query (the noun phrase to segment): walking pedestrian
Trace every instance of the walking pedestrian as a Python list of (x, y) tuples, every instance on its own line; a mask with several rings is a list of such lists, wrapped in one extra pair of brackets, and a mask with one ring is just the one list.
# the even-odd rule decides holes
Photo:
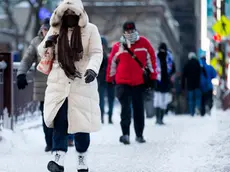
[(202, 57), (201, 58), (201, 67), (202, 65), (201, 78), (200, 80), (202, 96), (201, 103), (201, 116), (204, 116), (205, 114), (206, 113), (211, 114), (211, 110), (213, 106), (213, 88), (212, 79), (216, 78), (217, 74), (217, 73), (214, 68), (206, 63), (206, 57), (204, 56)]
[(88, 17), (81, 0), (63, 0), (58, 6), (52, 14), (50, 22), (51, 26), (44, 41), (38, 46), (38, 50), (44, 61), (44, 63), (40, 63), (40, 70), (51, 67), (51, 71), (43, 71), (48, 74), (47, 87), (45, 95), (44, 114), (46, 126), (54, 128), (53, 139), (53, 145), (54, 159), (48, 163), (48, 170), (52, 172), (64, 172), (64, 161), (68, 146), (68, 134), (74, 134), (74, 140), (77, 158), (77, 172), (88, 172), (89, 168), (87, 162), (87, 153), (90, 143), (90, 133), (98, 131), (101, 125), (101, 117), (99, 105), (99, 98), (96, 77), (99, 71), (103, 56), (101, 38), (97, 27), (88, 21)]
[(189, 112), (191, 116), (194, 116), (195, 114), (200, 115), (201, 99), (200, 83), (201, 69), (200, 63), (195, 53), (194, 52), (190, 52), (188, 56), (189, 60), (188, 61), (185, 65), (183, 70), (182, 79), (182, 89), (185, 90), (185, 87), (188, 91), (187, 97), (188, 101)]
[(113, 84), (111, 83), (107, 83), (106, 80), (106, 73), (108, 61), (108, 43), (105, 37), (101, 37), (103, 49), (103, 59), (101, 67), (97, 78), (98, 82), (98, 88), (100, 100), (101, 117), (102, 123), (104, 123), (105, 105), (105, 93), (107, 93), (108, 109), (108, 120), (109, 124), (113, 124), (112, 117), (114, 104), (115, 94), (115, 89)]
[(134, 125), (136, 136), (136, 141), (140, 143), (144, 143), (146, 142), (143, 136), (144, 127), (145, 123), (143, 94), (145, 90), (144, 85), (143, 70), (142, 66), (149, 69), (150, 73), (150, 77), (153, 84), (157, 76), (156, 69), (156, 59), (154, 50), (151, 45), (147, 38), (140, 36), (136, 28), (135, 23), (131, 21), (126, 21), (123, 26), (123, 34), (119, 42), (115, 43), (112, 49), (109, 59), (108, 64), (107, 81), (116, 83), (116, 95), (121, 105), (121, 123), (122, 135), (120, 138), (120, 142), (126, 144), (130, 144), (130, 135), (131, 113), (131, 107), (133, 107), (133, 113)]
[(167, 46), (165, 43), (161, 43), (159, 46), (157, 56), (157, 70), (159, 74), (154, 95), (154, 104), (156, 115), (156, 124), (162, 125), (164, 124), (163, 120), (168, 104), (172, 101), (172, 97), (170, 93), (172, 84), (171, 83), (171, 77), (175, 71), (173, 67), (173, 59), (172, 55), (168, 50)]

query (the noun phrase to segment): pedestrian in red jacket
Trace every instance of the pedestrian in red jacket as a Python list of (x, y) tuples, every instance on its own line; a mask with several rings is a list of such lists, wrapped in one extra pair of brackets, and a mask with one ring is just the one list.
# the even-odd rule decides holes
[(127, 50), (123, 45), (124, 44), (134, 53), (143, 66), (148, 68), (150, 72), (150, 76), (151, 80), (155, 81), (157, 77), (156, 66), (156, 59), (154, 50), (147, 38), (140, 36), (136, 29), (135, 23), (129, 21), (124, 23), (123, 28), (123, 34), (119, 42), (115, 43), (113, 47), (108, 61), (107, 74), (106, 78), (107, 82), (116, 82), (116, 95), (121, 105), (121, 123), (122, 135), (119, 141), (125, 144), (130, 144), (130, 138), (131, 108), (131, 104), (132, 102), (133, 111), (134, 125), (136, 136), (136, 141), (140, 143), (144, 143), (145, 141), (143, 134), (145, 120), (144, 113), (144, 105), (143, 94), (145, 90), (144, 84), (143, 73), (142, 69), (138, 63)]

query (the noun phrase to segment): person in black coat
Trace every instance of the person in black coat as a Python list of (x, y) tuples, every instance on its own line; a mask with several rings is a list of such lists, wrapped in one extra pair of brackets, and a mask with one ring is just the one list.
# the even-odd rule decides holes
[(170, 93), (172, 84), (171, 83), (171, 77), (172, 75), (175, 71), (175, 67), (173, 63), (173, 59), (172, 54), (168, 51), (167, 46), (165, 43), (161, 43), (159, 46), (157, 56), (157, 65), (158, 77), (155, 91), (154, 96), (154, 105), (156, 116), (156, 124), (162, 125), (164, 124), (163, 119), (164, 115), (165, 115), (168, 104), (171, 102), (172, 98), (171, 94)]
[(106, 80), (106, 73), (108, 61), (108, 55), (107, 57), (108, 49), (108, 44), (106, 39), (102, 36), (101, 38), (103, 47), (103, 59), (99, 73), (97, 78), (98, 84), (98, 88), (100, 101), (101, 119), (103, 124), (104, 122), (104, 117), (105, 109), (104, 111), (105, 104), (105, 100), (104, 102), (105, 97), (105, 93), (107, 92), (108, 104), (109, 111), (108, 112), (108, 120), (109, 124), (113, 124), (112, 117), (114, 104), (115, 96), (115, 88), (113, 84), (111, 83), (107, 83)]
[(199, 115), (200, 113), (201, 99), (200, 82), (201, 70), (201, 66), (199, 61), (197, 58), (195, 53), (191, 52), (188, 56), (189, 59), (187, 63), (184, 67), (182, 78), (182, 87), (183, 91), (186, 87), (188, 92), (187, 96), (188, 102), (189, 112), (193, 117), (195, 113)]

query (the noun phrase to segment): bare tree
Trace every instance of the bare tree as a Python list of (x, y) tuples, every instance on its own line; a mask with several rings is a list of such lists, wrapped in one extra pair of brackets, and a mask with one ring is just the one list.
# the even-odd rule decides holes
[[(31, 25), (32, 18), (34, 17), (35, 25), (33, 30), (33, 34), (34, 36), (36, 35), (38, 31), (40, 26), (39, 11), (43, 5), (43, 0), (34, 0), (34, 2), (33, 2), (30, 0), (1, 0), (0, 3), (7, 17), (8, 27), (4, 29), (0, 29), (0, 33), (7, 35), (15, 39), (15, 44), (18, 45), (20, 40), (23, 44), (27, 41), (25, 39), (29, 29)], [(26, 21), (26, 23), (23, 28), (21, 33), (20, 34), (19, 28), (13, 14), (13, 10), (16, 5), (24, 1), (25, 1), (29, 3), (30, 7), (29, 6), (29, 11)], [(18, 47), (15, 48), (18, 49)]]
[(35, 17), (35, 24), (33, 32), (34, 37), (38, 32), (40, 27), (40, 23), (39, 12), (40, 10), (43, 6), (43, 1), (45, 0), (35, 0), (35, 3), (32, 3), (31, 0), (26, 0), (30, 5), (31, 10), (31, 14)]

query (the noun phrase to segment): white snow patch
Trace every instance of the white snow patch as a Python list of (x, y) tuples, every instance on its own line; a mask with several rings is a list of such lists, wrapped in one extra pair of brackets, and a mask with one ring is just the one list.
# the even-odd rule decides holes
[[(118, 140), (121, 133), (119, 122), (119, 114), (120, 110), (119, 106), (115, 108), (114, 125), (105, 124), (100, 132), (91, 134), (91, 146), (89, 150), (89, 164), (93, 172), (166, 172), (230, 172), (230, 123), (229, 112), (218, 111), (214, 109), (211, 116), (199, 117), (181, 116), (166, 116), (165, 121), (167, 125), (162, 127), (155, 125), (155, 119), (147, 119), (144, 135), (148, 143), (141, 145), (136, 143), (132, 125), (131, 129), (131, 145), (127, 146), (120, 144)], [(9, 172), (19, 172), (17, 171), (29, 172), (33, 171), (35, 172), (46, 171), (47, 162), (52, 159), (52, 155), (48, 153), (44, 153), (44, 135), (41, 127), (39, 128), (25, 129), (30, 127), (19, 128), (14, 132), (7, 130), (2, 131), (3, 140), (0, 144), (0, 171)], [(76, 171), (76, 167), (75, 148), (70, 148), (66, 158), (66, 172)], [(33, 122), (41, 125), (41, 118), (37, 118)], [(33, 123), (31, 121), (27, 123)]]

